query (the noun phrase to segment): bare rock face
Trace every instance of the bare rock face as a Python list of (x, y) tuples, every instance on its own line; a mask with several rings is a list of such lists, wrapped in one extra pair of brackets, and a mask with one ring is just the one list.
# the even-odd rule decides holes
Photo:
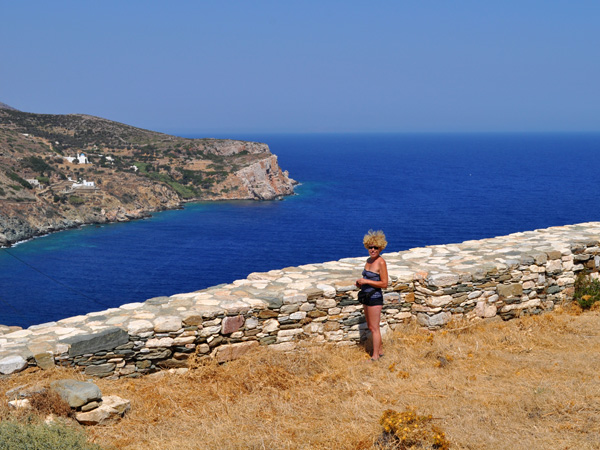
[(240, 191), (246, 193), (248, 199), (256, 198), (263, 200), (269, 200), (283, 196), (293, 194), (293, 186), (295, 182), (288, 177), (287, 172), (283, 172), (279, 166), (275, 155), (271, 155), (263, 159), (241, 169), (232, 175), (239, 180), (240, 186)]

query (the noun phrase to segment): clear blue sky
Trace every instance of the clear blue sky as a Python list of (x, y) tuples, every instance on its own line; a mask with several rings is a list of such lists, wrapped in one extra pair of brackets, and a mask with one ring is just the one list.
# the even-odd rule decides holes
[(438, 0), (311, 1), (216, 0), (176, 1), (122, 0), (84, 1), (0, 1), (0, 101), (25, 111), (47, 113), (87, 113), (138, 126), (171, 133), (286, 132), (561, 131), (600, 131), (600, 2), (596, 0), (565, 1), (555, 0), (460, 1)]

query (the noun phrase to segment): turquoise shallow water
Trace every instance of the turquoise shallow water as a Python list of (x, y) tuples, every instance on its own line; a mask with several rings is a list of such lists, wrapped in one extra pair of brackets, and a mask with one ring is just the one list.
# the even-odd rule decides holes
[(600, 134), (348, 135), (256, 135), (222, 136), (266, 142), (292, 177), (301, 182), (296, 196), (273, 202), (245, 201), (189, 204), (182, 210), (161, 212), (146, 220), (66, 231), (23, 243), (0, 253), (0, 323), (27, 326), (163, 295), (188, 292), (246, 277), (248, 273), (365, 254), (361, 236), (370, 228), (383, 229), (388, 236), (390, 252), (427, 245), (463, 241), (558, 225), (600, 220), (600, 211), (596, 200), (600, 192), (598, 181)]

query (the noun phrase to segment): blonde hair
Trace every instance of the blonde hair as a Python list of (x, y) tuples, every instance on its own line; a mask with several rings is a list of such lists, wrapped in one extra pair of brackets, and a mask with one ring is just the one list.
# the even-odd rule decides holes
[(381, 250), (385, 249), (387, 245), (385, 234), (380, 230), (377, 231), (369, 230), (367, 234), (364, 236), (363, 241), (365, 248), (368, 248), (370, 246), (377, 246)]

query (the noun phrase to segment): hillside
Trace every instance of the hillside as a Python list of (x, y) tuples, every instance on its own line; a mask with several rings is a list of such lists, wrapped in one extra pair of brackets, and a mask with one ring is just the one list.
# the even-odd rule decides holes
[(293, 181), (283, 172), (266, 144), (231, 140), (203, 139), (188, 139), (142, 129), (101, 118), (81, 114), (65, 115), (37, 114), (21, 112), (2, 104), (0, 110), (0, 245), (7, 245), (36, 235), (89, 223), (124, 221), (145, 216), (154, 211), (177, 208), (185, 201), (239, 199), (269, 200), (293, 194)]
[(16, 110), (16, 109), (4, 103), (0, 102), (0, 109), (15, 110)]

